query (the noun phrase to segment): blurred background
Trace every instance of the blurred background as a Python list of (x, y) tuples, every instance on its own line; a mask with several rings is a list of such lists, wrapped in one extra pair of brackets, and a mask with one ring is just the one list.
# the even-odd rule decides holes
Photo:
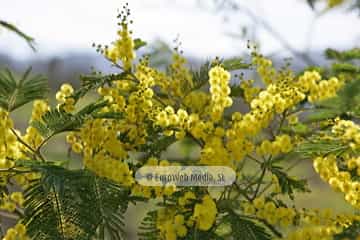
[[(311, 64), (328, 64), (323, 54), (325, 48), (346, 49), (360, 45), (360, 24), (359, 11), (360, 1), (352, 1), (330, 9), (326, 0), (311, 1), (299, 0), (130, 0), (129, 4), (134, 22), (131, 27), (136, 38), (140, 38), (149, 44), (137, 54), (153, 54), (153, 64), (160, 66), (170, 61), (172, 48), (180, 45), (191, 66), (197, 66), (206, 60), (217, 56), (221, 57), (244, 56), (250, 53), (246, 46), (248, 41), (257, 43), (261, 52), (273, 59), (275, 65), (282, 66), (284, 58), (290, 58), (293, 70), (299, 70)], [(89, 73), (93, 66), (96, 70), (107, 71), (114, 70), (107, 61), (92, 48), (92, 44), (110, 44), (116, 37), (116, 21), (117, 11), (127, 2), (120, 0), (99, 1), (95, 0), (67, 0), (57, 1), (35, 0), (31, 1), (17, 0), (0, 0), (0, 19), (14, 24), (20, 29), (35, 39), (36, 52), (32, 50), (25, 41), (13, 33), (0, 27), (0, 69), (7, 67), (19, 73), (23, 72), (31, 65), (34, 72), (48, 76), (52, 91), (56, 91), (62, 83), (69, 82), (79, 87), (79, 75)], [(335, 207), (340, 211), (352, 211), (344, 202), (342, 195), (333, 193), (327, 185), (322, 183), (309, 162), (293, 173), (298, 176), (309, 178), (314, 191), (311, 195), (300, 196), (296, 202), (308, 207)], [(66, 156), (66, 144), (61, 136), (46, 147), (53, 158), (62, 158)], [(31, 105), (14, 113), (16, 124), (21, 130), (29, 120)], [(137, 223), (144, 215), (129, 209), (129, 238), (133, 240)], [(177, 149), (169, 151), (173, 155), (178, 154)]]

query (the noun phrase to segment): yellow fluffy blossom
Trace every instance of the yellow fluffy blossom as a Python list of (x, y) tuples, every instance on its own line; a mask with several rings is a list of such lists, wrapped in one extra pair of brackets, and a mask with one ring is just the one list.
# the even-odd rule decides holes
[(219, 66), (217, 66), (212, 68), (209, 72), (209, 78), (211, 98), (211, 103), (212, 105), (210, 114), (213, 121), (216, 122), (220, 120), (222, 116), (224, 109), (231, 106), (233, 102), (232, 101), (231, 97), (229, 97), (231, 90), (229, 86), (229, 82), (231, 77), (230, 73), (225, 70)]
[(296, 216), (296, 212), (293, 208), (289, 208), (281, 206), (276, 206), (274, 202), (270, 201), (266, 201), (264, 197), (258, 197), (251, 203), (243, 203), (243, 209), (246, 214), (254, 215), (269, 222), (270, 224), (274, 225), (278, 224), (283, 227), (287, 227), (293, 223)]
[(191, 72), (189, 70), (185, 65), (186, 64), (186, 60), (184, 57), (177, 53), (176, 52), (173, 56), (173, 61), (169, 68), (169, 74), (171, 78), (171, 82), (169, 86), (168, 87), (170, 91), (170, 93), (174, 96), (182, 97), (192, 89), (194, 84), (193, 83)]
[(240, 86), (243, 90), (244, 92), (244, 98), (247, 103), (250, 103), (257, 95), (261, 90), (259, 87), (254, 87), (254, 80), (243, 80), (244, 81), (241, 81)]
[(8, 229), (3, 239), (4, 240), (30, 240), (30, 239), (26, 234), (26, 229), (25, 225), (19, 223), (14, 226), (16, 227), (10, 228)]
[(308, 98), (309, 102), (313, 102), (321, 100), (335, 96), (337, 91), (342, 87), (343, 83), (336, 78), (337, 77), (333, 77), (328, 80), (322, 80), (321, 76), (317, 71), (313, 70), (314, 71), (307, 71), (302, 75), (299, 77), (298, 82), (298, 86), (301, 90), (303, 92), (308, 94)]
[(258, 156), (259, 155), (265, 155), (269, 154), (273, 156), (275, 156), (279, 154), (280, 153), (287, 153), (291, 151), (293, 147), (290, 136), (283, 134), (285, 135), (282, 135), (276, 136), (275, 141), (270, 142), (269, 140), (264, 140), (261, 144), (257, 149)]
[(195, 205), (193, 216), (194, 220), (195, 218), (196, 227), (201, 230), (205, 231), (209, 230), (214, 223), (216, 218), (217, 212), (217, 210), (216, 205), (214, 201), (209, 195), (205, 195), (202, 199), (202, 202)]
[[(35, 149), (42, 143), (43, 139), (43, 138), (39, 133), (33, 126), (29, 126), (26, 130), (26, 134), (23, 136), (23, 140), (28, 144), (34, 149)], [(41, 118), (50, 108), (47, 102), (42, 100), (35, 100), (33, 104), (32, 114), (31, 116), (30, 123), (33, 121), (41, 121)], [(30, 149), (28, 149), (24, 146), (22, 146), (24, 151), (28, 151)]]
[(126, 13), (127, 15), (125, 16), (121, 16), (122, 18), (120, 23), (121, 29), (117, 32), (118, 36), (119, 37), (111, 47), (107, 49), (105, 49), (105, 56), (109, 59), (115, 63), (116, 63), (120, 60), (121, 60), (124, 70), (127, 71), (131, 70), (133, 60), (137, 57), (134, 51), (134, 42), (133, 40), (131, 31), (129, 29), (128, 21), (128, 13)]
[(268, 85), (275, 81), (276, 75), (276, 71), (273, 67), (272, 65), (272, 61), (256, 53), (255, 53), (252, 58), (252, 62), (255, 66), (256, 64), (256, 69), (261, 78), (264, 83)]
[(72, 93), (73, 95), (74, 91), (73, 87), (69, 84), (63, 84), (60, 88), (60, 89), (56, 94), (56, 100), (58, 101), (58, 105), (57, 107), (62, 109), (66, 112), (71, 112), (75, 110), (75, 101), (73, 97), (72, 99)]
[(160, 231), (160, 235), (161, 239), (168, 240), (175, 240), (179, 238), (177, 237), (183, 238), (181, 237), (185, 237), (188, 231), (187, 229), (184, 215), (180, 214), (176, 214), (174, 208), (163, 208), (158, 210), (157, 213), (157, 227)]

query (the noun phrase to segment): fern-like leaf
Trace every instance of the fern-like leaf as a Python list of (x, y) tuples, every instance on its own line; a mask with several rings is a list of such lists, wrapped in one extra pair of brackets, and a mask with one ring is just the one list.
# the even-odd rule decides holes
[(246, 64), (242, 58), (235, 57), (235, 58), (226, 59), (222, 61), (222, 64), (225, 70), (226, 69), (227, 71), (231, 71), (243, 69), (248, 69), (251, 65), (247, 63)]
[(84, 121), (90, 117), (97, 117), (98, 110), (105, 106), (108, 103), (104, 102), (100, 102), (96, 103), (90, 104), (85, 107), (75, 114), (68, 113), (60, 109), (53, 109), (47, 112), (42, 116), (41, 120), (31, 122), (31, 125), (38, 130), (41, 135), (46, 138), (50, 137), (54, 135), (62, 132), (71, 131), (78, 129), (82, 125)]
[(231, 235), (233, 239), (252, 240), (268, 240), (273, 239), (272, 235), (264, 224), (251, 219), (244, 216), (240, 216), (233, 212), (230, 213), (230, 214), (224, 217), (224, 220), (230, 223), (231, 225), (232, 231)]
[(303, 143), (298, 146), (295, 150), (296, 153), (299, 153), (306, 158), (311, 158), (315, 156), (333, 154), (338, 155), (350, 147), (346, 145), (345, 145), (339, 141), (334, 140), (330, 141), (322, 140), (312, 140)]
[(349, 61), (351, 60), (360, 59), (360, 48), (354, 48), (349, 50), (343, 51), (338, 51), (334, 49), (329, 49), (326, 49), (325, 54), (328, 59), (335, 59), (339, 61)]
[(347, 83), (339, 92), (337, 96), (317, 103), (315, 109), (311, 113), (306, 116), (306, 122), (314, 122), (333, 118), (339, 116), (343, 118), (347, 118), (356, 117), (360, 114), (360, 77), (359, 79), (355, 79), (351, 82)]
[(95, 197), (96, 208), (98, 212), (98, 216), (101, 221), (98, 228), (98, 235), (99, 239), (103, 239), (106, 235), (109, 237), (105, 239), (118, 240), (125, 239), (124, 222), (124, 214), (127, 209), (129, 201), (135, 203), (135, 198), (129, 198), (129, 192), (112, 182), (104, 178), (94, 177), (93, 182)]
[(11, 111), (24, 105), (25, 104), (37, 99), (42, 99), (46, 98), (49, 91), (48, 83), (46, 78), (40, 75), (30, 77), (31, 68), (29, 68), (23, 75), (20, 79), (16, 79), (13, 73), (8, 69), (0, 71), (0, 107)]
[(68, 240), (72, 239), (87, 240), (95, 233), (96, 228), (99, 224), (99, 219), (94, 215), (94, 211), (92, 195), (87, 192), (90, 188), (88, 181), (88, 177), (80, 171), (71, 171), (55, 166), (40, 167), (42, 174), (41, 179), (32, 185), (25, 193), (25, 216), (23, 220), (27, 227), (27, 232), (32, 239), (43, 240), (53, 239), (56, 240)]
[(159, 239), (159, 230), (158, 230), (156, 225), (157, 217), (157, 211), (149, 211), (145, 217), (142, 221), (140, 226), (138, 236), (139, 236), (139, 240), (155, 240)]
[(58, 166), (33, 163), (32, 170), (41, 172), (41, 178), (33, 183), (25, 192), (25, 216), (23, 220), (27, 227), (28, 234), (32, 239), (41, 240), (49, 239), (60, 240), (68, 240), (72, 239), (81, 240), (89, 240), (96, 236), (99, 239), (104, 239), (119, 240), (124, 239), (124, 214), (130, 201), (139, 200), (129, 196), (129, 191), (124, 189), (107, 179), (101, 178), (86, 170), (68, 170)]
[(309, 192), (309, 190), (307, 186), (307, 181), (304, 179), (296, 179), (289, 176), (281, 167), (277, 166), (272, 166), (271, 171), (278, 179), (282, 194), (288, 194), (288, 195), (293, 201), (294, 197), (294, 193), (295, 191), (300, 192)]

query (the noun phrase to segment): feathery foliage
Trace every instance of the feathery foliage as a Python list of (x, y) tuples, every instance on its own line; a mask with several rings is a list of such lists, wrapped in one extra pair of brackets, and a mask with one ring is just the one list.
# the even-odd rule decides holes
[(14, 75), (9, 69), (5, 69), (0, 71), (0, 107), (12, 111), (24, 105), (25, 104), (37, 99), (46, 99), (49, 91), (48, 83), (46, 78), (40, 75), (30, 76), (31, 68), (30, 67), (18, 80)]
[(233, 212), (223, 218), (225, 221), (230, 223), (231, 224), (231, 228), (232, 230), (231, 235), (234, 239), (253, 240), (269, 240), (273, 238), (273, 236), (262, 223), (258, 222), (255, 220), (250, 219), (246, 217), (240, 216)]
[(33, 168), (33, 170), (41, 173), (41, 178), (31, 184), (25, 193), (25, 216), (23, 220), (27, 227), (28, 234), (34, 239), (53, 239), (57, 240), (76, 239), (92, 239), (96, 234), (101, 239), (105, 239), (105, 236), (111, 237), (108, 239), (117, 240), (124, 239), (124, 214), (130, 201), (134, 202), (137, 198), (129, 197), (129, 192), (109, 180), (97, 176), (86, 170), (70, 170), (57, 166), (52, 165), (36, 164)]

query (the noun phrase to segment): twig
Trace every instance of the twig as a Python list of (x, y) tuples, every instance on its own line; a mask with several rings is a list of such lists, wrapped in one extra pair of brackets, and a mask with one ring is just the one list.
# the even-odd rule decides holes
[(17, 140), (27, 148), (34, 154), (40, 158), (44, 163), (45, 161), (45, 159), (40, 152), (40, 150), (39, 152), (36, 148), (36, 150), (33, 148), (22, 139), (16, 132), (12, 127), (11, 129), (12, 133), (16, 136)]

